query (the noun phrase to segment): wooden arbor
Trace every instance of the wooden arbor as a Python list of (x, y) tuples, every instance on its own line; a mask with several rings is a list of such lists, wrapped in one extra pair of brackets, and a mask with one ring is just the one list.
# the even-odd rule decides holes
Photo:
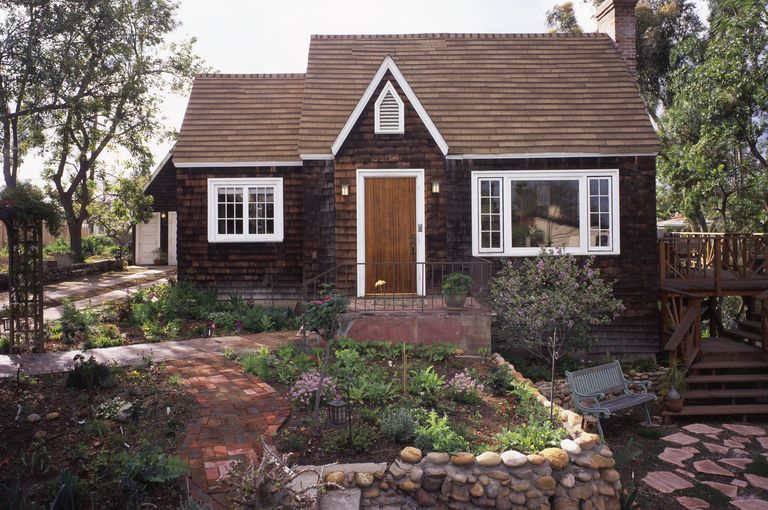
[[(668, 353), (671, 362), (678, 362), (687, 373), (684, 409), (679, 413), (664, 412), (668, 416), (680, 415), (755, 414), (768, 414), (768, 263), (768, 237), (761, 234), (719, 234), (695, 233), (670, 236), (659, 241), (662, 327), (662, 348)], [(742, 298), (744, 315), (734, 325), (723, 325), (719, 313), (718, 300), (729, 295)], [(709, 323), (709, 338), (703, 338), (701, 324), (706, 319)]]
[(5, 225), (8, 233), (9, 245), (8, 289), (9, 293), (8, 316), (4, 318), (3, 330), (8, 331), (10, 354), (19, 348), (26, 350), (33, 348), (37, 350), (43, 348), (43, 220), (24, 218), (15, 215), (12, 207), (0, 208), (0, 219)]

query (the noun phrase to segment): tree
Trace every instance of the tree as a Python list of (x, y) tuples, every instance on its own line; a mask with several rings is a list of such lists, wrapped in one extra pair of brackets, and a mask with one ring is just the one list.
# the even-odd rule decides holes
[(615, 318), (623, 308), (622, 302), (613, 296), (611, 285), (601, 278), (599, 270), (592, 268), (592, 258), (580, 264), (574, 256), (563, 254), (561, 250), (553, 253), (542, 250), (538, 257), (526, 259), (519, 263), (507, 262), (493, 279), (490, 286), (492, 306), (505, 341), (510, 345), (522, 347), (535, 356), (546, 360), (551, 368), (551, 382), (554, 389), (554, 375), (557, 358), (567, 349), (587, 348), (592, 338), (591, 328), (608, 323)]
[(547, 25), (552, 29), (551, 32), (566, 33), (582, 33), (582, 30), (577, 21), (574, 10), (573, 5), (571, 1), (567, 1), (562, 4), (555, 5), (551, 10), (547, 11), (546, 18)]
[(152, 215), (153, 196), (145, 195), (143, 187), (148, 178), (137, 170), (126, 175), (111, 175), (101, 172), (97, 179), (96, 192), (93, 199), (88, 207), (89, 220), (92, 224), (101, 228), (105, 235), (113, 239), (120, 245), (124, 247), (130, 243), (130, 231), (135, 225), (149, 221)]
[(711, 28), (703, 39), (689, 39), (684, 47), (684, 56), (671, 81), (674, 99), (661, 124), (663, 148), (658, 166), (664, 190), (669, 193), (673, 205), (701, 229), (764, 231), (768, 225), (768, 67), (768, 9), (764, 0), (720, 0), (712, 3)]

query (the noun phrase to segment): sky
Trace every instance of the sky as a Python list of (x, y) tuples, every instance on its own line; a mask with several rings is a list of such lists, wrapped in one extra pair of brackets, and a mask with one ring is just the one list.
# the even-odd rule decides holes
[[(391, 0), (385, 2), (366, 0), (181, 0), (178, 15), (181, 25), (172, 36), (179, 39), (193, 37), (197, 38), (196, 51), (213, 70), (226, 73), (280, 73), (305, 71), (310, 34), (365, 34), (461, 32), (535, 33), (548, 31), (545, 21), (546, 11), (560, 0)], [(163, 108), (166, 125), (175, 130), (181, 128), (187, 97), (168, 95)], [(584, 0), (572, 0), (578, 20), (585, 32), (595, 31), (594, 8)], [(39, 182), (39, 172), (43, 162), (39, 158), (29, 157), (21, 169), (21, 178)], [(154, 143), (152, 149), (156, 162), (161, 161), (170, 147), (170, 143)], [(703, 0), (694, 0), (704, 20), (707, 15)]]

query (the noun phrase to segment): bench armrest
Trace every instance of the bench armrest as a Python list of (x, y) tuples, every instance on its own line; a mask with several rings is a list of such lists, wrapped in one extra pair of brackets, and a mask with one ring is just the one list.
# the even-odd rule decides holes
[(605, 399), (605, 395), (604, 393), (600, 393), (582, 394), (576, 391), (572, 388), (571, 389), (572, 394), (580, 399), (586, 399), (593, 398), (591, 399), (601, 400)]
[(625, 379), (625, 382), (628, 386), (632, 385), (641, 387), (643, 393), (647, 393), (652, 384), (652, 382), (647, 380), (629, 380)]

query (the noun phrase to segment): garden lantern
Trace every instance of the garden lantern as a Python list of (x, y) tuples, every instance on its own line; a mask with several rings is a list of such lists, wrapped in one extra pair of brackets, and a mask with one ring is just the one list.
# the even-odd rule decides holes
[(340, 399), (335, 399), (328, 402), (328, 413), (329, 423), (334, 426), (343, 425), (348, 421), (349, 411), (348, 403), (344, 400)]

